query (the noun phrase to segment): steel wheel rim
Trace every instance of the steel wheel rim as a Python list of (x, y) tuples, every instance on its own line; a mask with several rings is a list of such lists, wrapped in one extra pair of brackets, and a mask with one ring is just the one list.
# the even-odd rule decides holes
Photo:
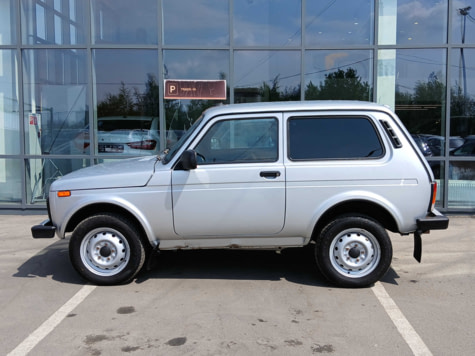
[(120, 232), (114, 229), (108, 228), (99, 228), (91, 231), (86, 235), (81, 244), (80, 251), (80, 256), (83, 263), (90, 272), (100, 276), (110, 276), (118, 274), (126, 267), (129, 260), (130, 252), (130, 248), (128, 242)]
[(366, 230), (362, 229), (347, 229), (338, 234), (333, 240), (330, 249), (330, 258), (332, 265), (338, 273), (346, 277), (353, 278), (360, 278), (368, 275), (376, 269), (381, 259), (381, 250), (380, 245), (375, 236)]

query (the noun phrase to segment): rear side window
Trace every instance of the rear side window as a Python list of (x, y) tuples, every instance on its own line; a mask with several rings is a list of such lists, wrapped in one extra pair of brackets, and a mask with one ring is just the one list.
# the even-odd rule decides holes
[(365, 117), (301, 117), (297, 118), (290, 118), (288, 122), (288, 131), (289, 151), (288, 155), (291, 160), (312, 160), (335, 159), (353, 159), (376, 158), (383, 156), (384, 150), (380, 138), (371, 121)]

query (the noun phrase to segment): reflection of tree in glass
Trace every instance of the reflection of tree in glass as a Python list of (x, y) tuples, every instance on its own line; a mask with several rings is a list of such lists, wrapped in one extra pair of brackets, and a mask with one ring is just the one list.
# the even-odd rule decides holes
[(473, 100), (468, 96), (464, 95), (462, 87), (458, 85), (451, 88), (451, 101), (450, 105), (451, 125), (450, 131), (451, 135), (460, 136), (472, 135), (475, 134), (475, 100)]
[(272, 85), (267, 84), (267, 82), (263, 82), (263, 83), (259, 90), (260, 101), (267, 102), (277, 101), (281, 101), (300, 100), (300, 85), (293, 87), (287, 87), (282, 91), (279, 84), (279, 74), (272, 81)]
[(325, 75), (325, 80), (318, 85), (314, 85), (312, 81), (307, 85), (305, 92), (305, 100), (363, 100), (368, 101), (372, 100), (372, 92), (371, 87), (368, 82), (362, 81), (361, 77), (357, 75), (357, 70), (349, 67), (346, 71), (339, 69), (336, 71)]
[(157, 117), (159, 113), (159, 88), (155, 76), (152, 74), (148, 74), (147, 77), (145, 92), (141, 93), (138, 88), (134, 87), (133, 89), (127, 87), (123, 81), (117, 94), (108, 93), (105, 99), (98, 103), (97, 107), (98, 117), (119, 116), (127, 117), (128, 116), (142, 116)]
[(445, 115), (445, 85), (440, 81), (435, 73), (431, 73), (427, 82), (417, 81), (412, 94), (408, 92), (403, 92), (398, 88), (396, 88), (396, 112), (407, 128), (412, 134), (424, 134), (441, 135), (443, 127), (442, 122)]

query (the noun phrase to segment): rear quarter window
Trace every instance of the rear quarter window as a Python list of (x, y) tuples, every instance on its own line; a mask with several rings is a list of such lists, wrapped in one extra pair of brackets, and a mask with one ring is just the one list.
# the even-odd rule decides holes
[(288, 120), (288, 144), (289, 149), (288, 156), (290, 160), (318, 160), (341, 159), (372, 159), (384, 156), (384, 147), (378, 134), (371, 120), (365, 117), (295, 117)]

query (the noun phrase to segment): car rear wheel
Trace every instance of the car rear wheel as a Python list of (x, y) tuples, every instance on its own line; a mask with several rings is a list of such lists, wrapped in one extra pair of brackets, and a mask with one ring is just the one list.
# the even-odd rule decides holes
[(132, 223), (118, 215), (104, 213), (87, 218), (78, 225), (71, 236), (69, 247), (70, 258), (74, 267), (81, 276), (94, 284), (105, 285), (112, 285), (130, 282), (143, 266), (145, 258), (145, 251), (138, 231)]
[(329, 281), (343, 287), (364, 287), (374, 283), (384, 276), (390, 266), (392, 258), (392, 247), (390, 239), (385, 229), (377, 222), (369, 218), (361, 216), (343, 216), (328, 224), (322, 231), (315, 244), (315, 255), (319, 269)]

